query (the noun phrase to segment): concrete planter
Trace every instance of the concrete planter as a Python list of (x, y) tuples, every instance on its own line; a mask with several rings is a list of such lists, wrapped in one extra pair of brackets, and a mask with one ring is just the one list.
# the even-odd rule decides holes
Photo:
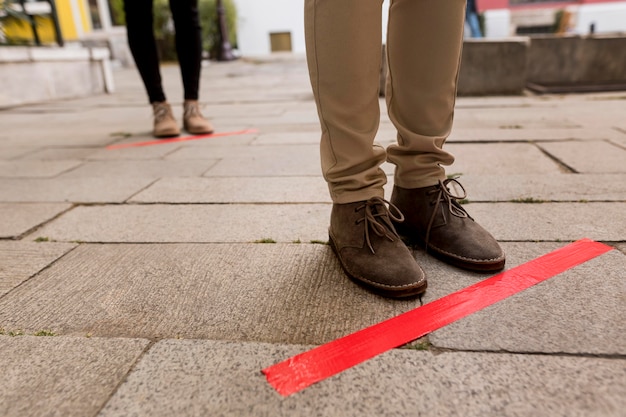
[(73, 47), (64, 48), (32, 47), (0, 47), (0, 108), (60, 99), (79, 97), (97, 93), (113, 92), (114, 85), (109, 58), (109, 49)]
[(530, 40), (526, 37), (492, 40), (468, 40), (464, 42), (461, 65), (458, 83), (458, 95), (520, 95), (525, 88), (527, 69), (527, 58)]
[(533, 37), (529, 51), (528, 72), (527, 79), (530, 86), (534, 89), (540, 90), (574, 89), (594, 88), (598, 89), (622, 86), (626, 87), (626, 36), (589, 36), (547, 37)]

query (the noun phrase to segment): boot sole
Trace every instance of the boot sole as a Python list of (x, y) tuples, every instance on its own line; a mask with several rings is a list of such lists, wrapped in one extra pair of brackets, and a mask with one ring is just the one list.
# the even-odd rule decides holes
[(427, 245), (421, 240), (413, 238), (409, 238), (404, 235), (400, 235), (401, 238), (406, 245), (414, 249), (424, 249), (426, 246), (426, 253), (450, 265), (466, 270), (474, 272), (498, 272), (505, 268), (505, 259), (498, 260), (491, 262), (487, 261), (483, 262), (475, 262), (465, 259), (456, 257), (444, 252), (442, 252), (433, 246)]
[(336, 256), (343, 271), (352, 281), (374, 293), (389, 298), (405, 299), (418, 296), (424, 293), (427, 288), (427, 283), (426, 279), (422, 284), (415, 287), (403, 287), (397, 290), (383, 288), (373, 285), (369, 281), (364, 281), (353, 275), (345, 268), (338, 251), (333, 240), (329, 235), (329, 244)]

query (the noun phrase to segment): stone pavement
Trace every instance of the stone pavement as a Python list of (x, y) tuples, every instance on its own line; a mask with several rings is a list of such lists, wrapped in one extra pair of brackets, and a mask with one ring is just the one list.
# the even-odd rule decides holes
[[(257, 128), (256, 133), (111, 150), (106, 145), (150, 141), (151, 113), (135, 70), (116, 70), (116, 94), (0, 110), (0, 416), (622, 416), (626, 399), (626, 93), (550, 96), (458, 98), (455, 127), (446, 147), (458, 157), (448, 173), (457, 173), (469, 193), (467, 210), (500, 240), (508, 256), (508, 269), (582, 238), (592, 238), (616, 249), (401, 348), (395, 349), (285, 399), (268, 386), (260, 370), (295, 354), (412, 309), (487, 278), (450, 267), (417, 250), (414, 254), (429, 276), (429, 289), (421, 300), (392, 301), (371, 294), (346, 279), (326, 242), (330, 201), (320, 172), (318, 150), (319, 129), (303, 57), (211, 64), (204, 69), (202, 83), (203, 110), (222, 133)], [(166, 65), (162, 73), (177, 114), (181, 113), (179, 68)], [(388, 145), (395, 137), (381, 101), (383, 115), (378, 142)]]

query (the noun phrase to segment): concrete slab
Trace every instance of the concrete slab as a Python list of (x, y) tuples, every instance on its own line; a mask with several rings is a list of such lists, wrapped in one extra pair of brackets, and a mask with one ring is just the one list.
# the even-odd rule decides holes
[(7, 147), (9, 146), (3, 146), (3, 139), (4, 138), (0, 137), (0, 160), (5, 160), (5, 161), (13, 159), (17, 159), (25, 156), (37, 150), (37, 148), (24, 146), (19, 147), (15, 146)]
[(271, 145), (301, 145), (305, 144), (312, 145), (318, 145), (320, 141), (321, 132), (305, 132), (291, 133), (285, 132), (283, 133), (267, 133), (259, 135), (254, 141), (252, 145), (266, 146)]
[(560, 129), (579, 128), (583, 127), (571, 113), (560, 111), (555, 107), (551, 109), (544, 109), (538, 116), (537, 109), (529, 106), (530, 107), (504, 108), (490, 108), (483, 111), (476, 111), (476, 109), (468, 109), (460, 108), (456, 109), (454, 117), (455, 129), (466, 128), (484, 128), (507, 129), (511, 128), (516, 129)]
[(95, 336), (204, 339), (285, 343), (321, 344), (417, 307), (420, 300), (394, 301), (371, 294), (347, 279), (328, 245), (303, 244), (224, 244), (100, 245), (82, 244), (46, 270), (0, 299), (0, 323), (7, 329), (21, 329), (28, 333), (48, 328), (58, 334), (79, 336), (90, 333)]
[(557, 164), (544, 154), (533, 144), (506, 143), (504, 144), (448, 144), (445, 149), (454, 155), (456, 159), (452, 166), (445, 168), (448, 173), (504, 175), (533, 173), (554, 174), (562, 172)]
[[(623, 300), (626, 295), (626, 285), (623, 279), (623, 272), (626, 267), (626, 254), (615, 250), (583, 264), (430, 334), (429, 341), (436, 347), (456, 350), (561, 353), (601, 355), (624, 355), (626, 351), (626, 327), (622, 318), (626, 313)], [(429, 288), (422, 300), (427, 303), (485, 279), (485, 275), (468, 273), (439, 263), (428, 263), (422, 251), (416, 253), (418, 262), (425, 264), (424, 270), (430, 278)], [(503, 248), (507, 254), (507, 270), (566, 245), (566, 243), (502, 243)]]
[(129, 177), (89, 177), (42, 179), (0, 179), (0, 202), (61, 202), (84, 203), (121, 203), (152, 183), (155, 179), (135, 176)]
[(270, 238), (278, 242), (328, 240), (327, 230), (331, 206), (327, 204), (272, 204), (214, 205), (159, 205), (126, 205), (78, 207), (35, 233), (30, 238), (35, 239), (43, 235), (57, 241), (107, 242), (251, 242), (258, 240)]
[(38, 243), (26, 242), (0, 241), (0, 297), (6, 294), (12, 289), (44, 268), (68, 252), (76, 246), (75, 244), (44, 242)]
[(534, 128), (530, 129), (519, 126), (512, 125), (508, 127), (504, 125), (498, 129), (490, 128), (461, 128), (454, 127), (446, 143), (463, 142), (480, 142), (484, 141), (509, 142), (522, 141), (526, 142), (531, 141), (535, 142), (548, 141), (566, 141), (575, 139), (580, 140), (602, 140), (616, 138), (615, 132), (609, 128), (567, 128), (563, 129), (553, 128)]
[[(220, 159), (243, 158), (270, 160), (274, 163), (280, 163), (282, 159), (293, 158), (303, 158), (311, 156), (316, 157), (319, 153), (319, 145), (315, 144), (268, 145), (258, 146), (233, 146), (230, 144), (219, 146), (185, 146), (167, 156), (166, 160)], [(265, 136), (274, 136), (278, 134), (261, 134)]]
[(86, 162), (80, 167), (60, 177), (60, 179), (97, 177), (99, 178), (108, 177), (139, 178), (158, 178), (176, 176), (200, 176), (218, 162), (214, 159), (204, 159), (206, 160), (186, 161), (148, 160), (125, 160), (103, 161), (92, 161)]
[(72, 416), (81, 417), (95, 414), (101, 409), (148, 344), (147, 340), (49, 337), (34, 337), (28, 336), (16, 337), (0, 336), (0, 366), (3, 370), (2, 382), (0, 386), (0, 401), (3, 416), (10, 417), (43, 416)]
[(596, 240), (605, 241), (622, 241), (626, 235), (626, 203), (621, 202), (611, 203), (593, 202), (595, 203), (558, 203), (536, 204), (502, 203), (489, 204), (485, 203), (470, 204), (465, 206), (471, 216), (493, 234), (498, 240), (507, 241), (572, 241), (585, 237)]
[(34, 203), (0, 203), (0, 238), (16, 238), (24, 234), (72, 207), (70, 204)]
[(214, 178), (163, 178), (129, 200), (130, 202), (149, 203), (331, 203), (327, 186), (323, 179), (315, 177), (233, 177), (223, 178), (218, 177)]
[(555, 174), (551, 175), (533, 174), (505, 175), (463, 175), (459, 180), (467, 191), (469, 200), (473, 202), (535, 201), (553, 202), (558, 201), (570, 202), (591, 201), (626, 201), (626, 174), (620, 173), (618, 174)]
[(625, 367), (624, 360), (614, 359), (561, 357), (555, 356), (466, 353), (432, 353), (401, 350), (391, 351), (286, 398), (280, 397), (267, 383), (259, 370), (304, 350), (299, 346), (275, 346), (263, 344), (239, 344), (204, 341), (179, 341), (169, 340), (157, 343), (140, 362), (102, 411), (100, 417), (135, 415), (166, 416), (179, 415), (244, 416), (388, 416), (486, 416), (507, 415), (524, 416), (553, 415), (618, 417), (626, 404), (626, 388), (623, 378)]
[(78, 160), (38, 161), (30, 160), (13, 160), (11, 161), (0, 161), (0, 178), (51, 178), (80, 166), (83, 162)]
[(624, 172), (624, 167), (626, 163), (626, 150), (607, 142), (602, 141), (594, 142), (585, 141), (587, 142), (571, 141), (572, 142), (552, 143), (542, 143), (537, 145), (573, 169), (577, 172), (586, 173), (617, 173)]

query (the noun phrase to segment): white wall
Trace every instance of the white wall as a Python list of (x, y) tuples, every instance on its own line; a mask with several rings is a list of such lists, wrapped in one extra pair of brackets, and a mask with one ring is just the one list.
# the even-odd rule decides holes
[[(277, 32), (291, 32), (293, 53), (305, 53), (304, 22), (304, 0), (235, 0), (238, 18), (237, 37), (239, 51), (242, 56), (266, 55), (271, 53), (270, 33)], [(383, 28), (386, 28), (386, 24), (389, 0), (385, 0), (383, 8)]]
[(596, 4), (584, 4), (577, 7), (575, 13), (575, 24), (573, 28), (573, 32), (579, 34), (585, 34), (589, 33), (590, 25), (594, 24), (596, 33), (626, 32), (626, 2), (614, 2), (616, 3)]
[(266, 55), (271, 53), (270, 33), (277, 32), (291, 32), (292, 47), (294, 53), (305, 53), (304, 28), (304, 0), (235, 0), (238, 18), (237, 27), (237, 39), (239, 51), (242, 56)]

